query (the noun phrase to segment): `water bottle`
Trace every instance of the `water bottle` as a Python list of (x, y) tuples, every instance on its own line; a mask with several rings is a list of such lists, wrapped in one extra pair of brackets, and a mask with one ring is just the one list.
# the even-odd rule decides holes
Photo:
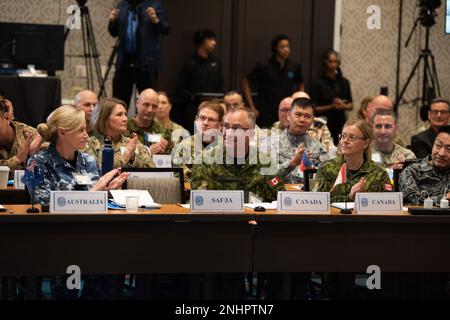
[(113, 169), (114, 167), (114, 150), (112, 146), (112, 141), (108, 138), (105, 137), (104, 141), (104, 145), (102, 151), (102, 163), (101, 174), (102, 176)]

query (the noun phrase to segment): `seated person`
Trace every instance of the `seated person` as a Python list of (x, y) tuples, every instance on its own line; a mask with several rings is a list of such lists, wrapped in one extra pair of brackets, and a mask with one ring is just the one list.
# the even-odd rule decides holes
[(277, 188), (271, 186), (269, 183), (275, 176), (265, 176), (261, 174), (261, 168), (269, 166), (268, 162), (255, 159), (257, 155), (262, 156), (250, 146), (250, 141), (253, 137), (256, 121), (255, 113), (251, 109), (244, 107), (237, 107), (229, 110), (224, 117), (223, 132), (223, 145), (219, 145), (203, 152), (203, 164), (194, 164), (192, 171), (192, 189), (221, 190), (244, 190), (246, 201), (248, 198), (248, 194), (251, 192), (265, 201), (272, 201), (277, 199)]
[(243, 106), (245, 106), (242, 95), (236, 91), (228, 91), (224, 96), (224, 101), (226, 105), (227, 109), (234, 107)]
[[(328, 119), (325, 117), (315, 117), (313, 123), (308, 131), (309, 136), (310, 136), (324, 145), (327, 151), (330, 151), (330, 148), (334, 149), (336, 147), (332, 138), (331, 133), (327, 125)], [(302, 91), (296, 91), (292, 96), (293, 99), (300, 98), (306, 98), (311, 100), (310, 96), (306, 92)]]
[(199, 105), (197, 114), (195, 118), (195, 134), (186, 138), (174, 148), (172, 155), (173, 165), (183, 166), (183, 169), (185, 182), (190, 182), (192, 171), (191, 171), (193, 163), (197, 161), (201, 161), (200, 154), (205, 150), (214, 147), (220, 142), (216, 138), (217, 134), (222, 130), (222, 123), (224, 111), (220, 104), (213, 101), (204, 101)]
[(449, 102), (443, 99), (436, 99), (431, 102), (430, 106), (430, 110), (428, 112), (428, 119), (430, 126), (428, 129), (416, 135), (412, 136), (411, 141), (411, 148), (415, 155), (420, 159), (424, 158), (431, 154), (431, 151), (439, 128), (448, 124), (450, 120), (450, 106)]
[(127, 130), (127, 118), (126, 105), (123, 101), (113, 98), (106, 98), (101, 100), (93, 112), (91, 122), (94, 135), (89, 138), (86, 146), (83, 151), (92, 155), (97, 161), (98, 166), (101, 167), (102, 160), (101, 159), (105, 136), (112, 141), (114, 152), (114, 168), (125, 167), (142, 168), (155, 167), (149, 148), (140, 143), (136, 134), (129, 138), (124, 135)]
[(397, 169), (402, 169), (404, 161), (417, 159), (412, 151), (401, 146), (394, 141), (399, 127), (397, 121), (397, 117), (393, 111), (385, 110), (379, 110), (374, 113), (371, 123), (374, 134), (374, 140), (371, 146), (372, 156), (372, 160), (388, 168)]
[(90, 123), (91, 115), (95, 107), (97, 106), (98, 102), (97, 94), (94, 92), (90, 90), (82, 90), (75, 95), (74, 104), (75, 107), (84, 111), (85, 115), (88, 133), (88, 134), (92, 134), (92, 129), (90, 127)]
[(131, 137), (135, 134), (137, 134), (139, 141), (146, 146), (149, 146), (152, 154), (170, 154), (173, 144), (171, 140), (171, 134), (170, 130), (166, 129), (159, 123), (155, 120), (159, 104), (159, 97), (157, 92), (150, 88), (142, 91), (136, 101), (136, 107), (137, 113), (134, 118), (128, 119), (127, 130), (124, 135), (127, 137)]
[(400, 176), (400, 189), (403, 194), (404, 202), (415, 205), (423, 204), (424, 198), (430, 196), (437, 205), (444, 196), (450, 201), (450, 125), (440, 127), (435, 140), (432, 149), (431, 155), (421, 160), (420, 162), (414, 163), (404, 169)]
[(0, 100), (0, 166), (7, 166), (11, 169), (10, 174), (10, 178), (12, 178), (14, 174), (14, 170), (21, 170), (25, 169), (25, 165), (28, 157), (38, 152), (41, 148), (42, 140), (41, 136), (37, 133), (36, 129), (23, 123), (12, 120), (12, 105), (9, 100)]
[[(330, 192), (332, 202), (354, 201), (356, 193), (361, 192), (382, 192), (392, 189), (386, 171), (371, 160), (370, 149), (370, 145), (373, 138), (373, 134), (372, 129), (368, 123), (362, 120), (346, 121), (340, 136), (340, 151), (341, 155), (334, 159), (322, 163), (319, 168), (316, 176), (313, 191), (324, 192)], [(342, 183), (337, 177), (344, 163), (346, 164), (346, 183)]]
[(155, 121), (160, 124), (166, 129), (170, 131), (171, 133), (176, 130), (179, 129), (184, 129), (182, 126), (174, 122), (170, 119), (170, 113), (172, 109), (172, 105), (170, 101), (169, 97), (167, 93), (163, 91), (159, 91), (158, 94), (159, 105), (156, 113), (156, 117)]
[[(120, 188), (123, 183), (128, 177), (128, 173), (120, 173), (120, 170), (115, 169), (100, 178), (97, 164), (95, 158), (78, 150), (84, 148), (89, 137), (87, 133), (84, 112), (71, 106), (63, 106), (58, 108), (49, 115), (47, 123), (43, 123), (38, 126), (39, 133), (46, 141), (50, 141), (51, 143), (47, 150), (40, 151), (29, 159), (28, 163), (28, 167), (34, 162), (38, 171), (42, 178), (40, 182), (35, 188), (35, 194), (39, 202), (44, 205), (48, 205), (50, 197), (50, 191), (59, 190), (89, 190), (93, 191), (115, 189)], [(91, 185), (78, 185), (73, 173), (87, 175), (92, 183)]]
[(300, 170), (300, 166), (303, 157), (303, 153), (307, 152), (308, 157), (314, 166), (325, 160), (328, 160), (328, 156), (324, 146), (314, 139), (309, 136), (307, 132), (313, 123), (314, 117), (314, 108), (310, 100), (305, 98), (296, 98), (293, 102), (287, 117), (289, 125), (280, 135), (278, 140), (273, 138), (271, 152), (278, 152), (279, 156), (279, 174), (284, 183), (302, 183), (303, 179)]

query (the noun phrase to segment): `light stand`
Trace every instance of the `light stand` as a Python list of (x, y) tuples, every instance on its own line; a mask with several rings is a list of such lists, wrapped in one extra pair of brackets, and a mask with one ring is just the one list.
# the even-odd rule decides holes
[[(76, 57), (84, 57), (85, 61), (87, 84), (87, 89), (94, 90), (94, 68), (95, 70), (95, 80), (97, 81), (99, 88), (104, 88), (104, 83), (101, 71), (101, 67), (99, 59), (99, 54), (97, 48), (91, 20), (89, 10), (85, 4), (88, 0), (77, 0), (78, 5), (80, 10), (81, 28), (82, 34), (83, 54)], [(65, 36), (65, 42), (70, 32), (70, 29), (66, 29)]]

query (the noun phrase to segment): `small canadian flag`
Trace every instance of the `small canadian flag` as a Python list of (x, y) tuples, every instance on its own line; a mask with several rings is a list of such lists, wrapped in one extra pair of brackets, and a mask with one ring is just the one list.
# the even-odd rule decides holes
[(268, 183), (271, 187), (274, 187), (280, 183), (280, 178), (277, 176), (274, 177), (266, 182)]
[(393, 190), (393, 186), (389, 183), (387, 184), (385, 184), (384, 189), (387, 191), (392, 191)]
[(337, 185), (342, 184), (347, 182), (347, 166), (345, 162), (341, 167), (335, 182), (333, 188), (334, 189)]

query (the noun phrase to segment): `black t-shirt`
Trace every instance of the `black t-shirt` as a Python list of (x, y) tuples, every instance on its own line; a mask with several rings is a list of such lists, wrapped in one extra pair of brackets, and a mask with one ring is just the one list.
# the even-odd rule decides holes
[(177, 87), (178, 93), (185, 99), (189, 100), (193, 99), (195, 94), (202, 93), (223, 93), (223, 82), (222, 67), (218, 58), (212, 55), (205, 59), (196, 53), (194, 53), (186, 62), (183, 67), (180, 76)]
[(262, 63), (258, 63), (252, 71), (246, 77), (258, 92), (258, 101), (256, 104), (260, 111), (260, 126), (268, 125), (278, 120), (277, 112), (280, 101), (285, 98), (292, 95), (296, 91), (298, 90), (299, 86), (303, 81), (303, 76), (301, 66), (294, 62), (287, 60), (283, 67), (276, 61), (275, 56), (273, 56)]
[[(331, 105), (336, 97), (346, 101), (347, 102), (352, 102), (352, 95), (349, 81), (343, 77), (339, 76), (335, 79), (331, 79), (324, 75), (313, 84), (311, 92), (311, 99), (316, 106), (320, 106)], [(342, 110), (330, 110), (323, 113), (317, 113), (318, 116), (325, 115), (328, 120), (327, 125), (336, 143), (346, 119), (345, 118), (345, 112)]]

